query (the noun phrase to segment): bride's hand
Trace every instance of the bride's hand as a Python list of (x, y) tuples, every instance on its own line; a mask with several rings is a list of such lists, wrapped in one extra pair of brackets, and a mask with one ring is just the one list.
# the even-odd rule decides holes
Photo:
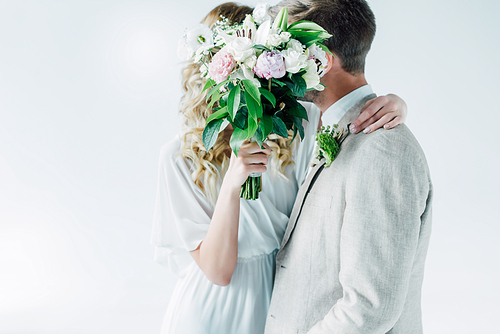
[(351, 132), (356, 133), (362, 131), (365, 133), (370, 133), (382, 127), (382, 126), (386, 129), (390, 129), (400, 124), (405, 122), (407, 114), (407, 107), (405, 101), (395, 94), (388, 94), (388, 95), (375, 98), (368, 101), (361, 111), (359, 116), (351, 123), (350, 130)]
[(239, 189), (243, 184), (251, 173), (265, 172), (267, 169), (266, 165), (268, 164), (268, 157), (271, 153), (270, 147), (264, 143), (263, 145), (266, 149), (261, 149), (257, 142), (246, 142), (241, 145), (237, 158), (233, 151), (232, 151), (229, 167), (224, 178), (224, 183), (228, 182), (230, 184), (234, 187)]

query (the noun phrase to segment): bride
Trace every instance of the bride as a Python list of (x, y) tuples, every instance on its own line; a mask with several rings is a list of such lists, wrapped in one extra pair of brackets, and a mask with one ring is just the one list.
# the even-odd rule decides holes
[[(202, 134), (205, 122), (212, 111), (207, 109), (206, 92), (202, 92), (205, 83), (198, 64), (190, 62), (182, 68), (182, 85), (184, 93), (179, 108), (185, 120), (180, 134), (162, 147), (159, 164), (159, 181), (151, 242), (156, 246), (155, 260), (167, 266), (179, 278), (168, 307), (162, 327), (162, 333), (189, 334), (217, 333), (226, 334), (263, 334), (272, 291), (276, 252), (279, 247), (298, 191), (313, 157), (316, 131), (320, 120), (320, 110), (310, 103), (304, 103), (310, 121), (305, 126), (305, 137), (301, 142), (279, 137), (269, 140), (263, 150), (255, 143), (243, 143), (237, 158), (231, 151), (229, 144), (230, 128), (221, 133), (214, 147), (207, 153), (203, 147)], [(365, 121), (376, 111), (375, 121), (385, 115), (391, 126), (401, 123), (406, 113), (406, 103), (394, 95), (376, 99), (356, 121), (366, 127), (375, 120)], [(232, 3), (226, 3), (214, 8), (201, 22), (211, 28), (223, 16), (233, 23), (240, 23), (254, 9)], [(262, 172), (262, 191), (256, 201), (239, 199), (240, 187), (252, 172)], [(370, 126), (374, 130), (385, 123)]]

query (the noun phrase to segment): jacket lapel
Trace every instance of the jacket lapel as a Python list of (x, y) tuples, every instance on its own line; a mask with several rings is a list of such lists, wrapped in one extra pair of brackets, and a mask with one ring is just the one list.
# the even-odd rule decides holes
[(287, 242), (294, 228), (305, 200), (306, 195), (316, 176), (323, 168), (326, 161), (325, 159), (321, 159), (310, 171), (304, 182), (301, 186), (298, 192), (292, 212), (281, 244), (280, 251), (282, 250), (284, 246)]
[[(321, 159), (310, 171), (305, 181), (301, 186), (298, 192), (283, 239), (278, 254), (280, 253), (289, 240), (294, 229), (298, 219), (308, 192), (314, 183), (317, 175), (321, 172), (326, 161), (325, 159)], [(356, 119), (360, 111), (367, 101), (377, 96), (374, 94), (370, 94), (362, 99), (349, 109), (339, 122), (338, 127), (339, 130), (343, 130), (343, 134), (339, 142), (342, 143), (350, 133), (349, 128), (350, 123)]]

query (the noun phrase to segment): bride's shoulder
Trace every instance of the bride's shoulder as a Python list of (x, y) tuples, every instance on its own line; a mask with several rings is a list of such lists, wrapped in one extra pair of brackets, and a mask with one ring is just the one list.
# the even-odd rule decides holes
[(180, 136), (176, 136), (168, 142), (163, 145), (160, 151), (160, 157), (163, 161), (163, 159), (170, 160), (175, 160), (178, 155), (180, 148), (181, 143), (179, 137)]
[(163, 166), (169, 166), (184, 169), (189, 167), (186, 160), (179, 154), (181, 146), (181, 141), (178, 135), (171, 140), (163, 145), (160, 151), (159, 163)]

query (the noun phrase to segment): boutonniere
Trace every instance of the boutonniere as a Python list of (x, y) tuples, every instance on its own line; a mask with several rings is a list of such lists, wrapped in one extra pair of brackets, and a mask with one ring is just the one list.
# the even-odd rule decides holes
[(336, 123), (333, 127), (327, 126), (326, 128), (322, 126), (320, 130), (317, 131), (316, 139), (317, 147), (316, 154), (315, 163), (319, 162), (323, 157), (326, 161), (324, 166), (329, 167), (336, 157), (340, 149), (340, 145), (345, 138), (348, 131), (338, 130), (338, 126)]

